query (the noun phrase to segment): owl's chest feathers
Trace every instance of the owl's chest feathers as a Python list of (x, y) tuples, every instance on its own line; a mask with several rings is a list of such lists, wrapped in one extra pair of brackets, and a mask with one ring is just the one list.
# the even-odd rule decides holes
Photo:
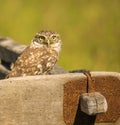
[(29, 57), (34, 58), (41, 58), (44, 57), (42, 58), (54, 56), (58, 57), (59, 55), (59, 53), (54, 49), (50, 47), (31, 47), (30, 50), (32, 50), (28, 52), (30, 53), (26, 55), (29, 55)]
[(54, 49), (48, 48), (42, 47), (44, 48), (33, 48), (29, 47), (31, 48), (27, 48), (18, 58), (15, 64), (15, 67), (12, 69), (17, 69), (19, 71), (24, 74), (33, 74), (35, 75), (42, 74), (46, 73), (52, 69), (58, 59), (58, 54)]

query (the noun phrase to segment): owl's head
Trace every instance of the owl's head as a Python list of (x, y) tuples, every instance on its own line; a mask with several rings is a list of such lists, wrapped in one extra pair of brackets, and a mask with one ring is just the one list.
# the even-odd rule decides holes
[(32, 41), (32, 45), (36, 47), (41, 47), (52, 48), (59, 52), (61, 48), (61, 42), (60, 35), (56, 33), (55, 33), (52, 31), (46, 30), (42, 30), (44, 31), (41, 31), (37, 33), (36, 34)]

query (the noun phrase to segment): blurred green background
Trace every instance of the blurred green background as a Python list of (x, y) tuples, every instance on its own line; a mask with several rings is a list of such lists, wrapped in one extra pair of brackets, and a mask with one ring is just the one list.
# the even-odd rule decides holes
[(58, 0), (3, 0), (5, 1), (0, 0), (0, 35), (5, 37), (9, 37), (17, 41), (22, 44), (29, 44), (34, 35), (39, 31), (45, 29), (49, 29), (58, 32), (61, 36), (62, 42), (63, 40), (62, 46), (62, 50), (60, 56), (59, 62), (58, 62), (60, 66), (67, 70), (80, 69), (87, 69), (95, 71), (120, 71), (120, 0)]

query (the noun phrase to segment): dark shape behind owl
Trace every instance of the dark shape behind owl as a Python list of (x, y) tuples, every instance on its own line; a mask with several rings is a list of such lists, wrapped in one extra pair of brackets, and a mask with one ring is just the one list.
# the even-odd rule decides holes
[(59, 56), (59, 53), (61, 49), (61, 40), (59, 34), (57, 34), (51, 31), (46, 30), (44, 31), (38, 32), (33, 39), (31, 43), (21, 54), (17, 59), (14, 65), (11, 70), (12, 71), (8, 74), (7, 78), (12, 77), (16, 77), (30, 75), (36, 75), (45, 74), (49, 74), (50, 70), (53, 68), (57, 61)]

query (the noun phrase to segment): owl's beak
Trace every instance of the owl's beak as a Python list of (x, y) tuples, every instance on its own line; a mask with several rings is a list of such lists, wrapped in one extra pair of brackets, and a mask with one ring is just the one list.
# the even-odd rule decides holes
[(50, 40), (47, 40), (47, 46), (50, 47)]

